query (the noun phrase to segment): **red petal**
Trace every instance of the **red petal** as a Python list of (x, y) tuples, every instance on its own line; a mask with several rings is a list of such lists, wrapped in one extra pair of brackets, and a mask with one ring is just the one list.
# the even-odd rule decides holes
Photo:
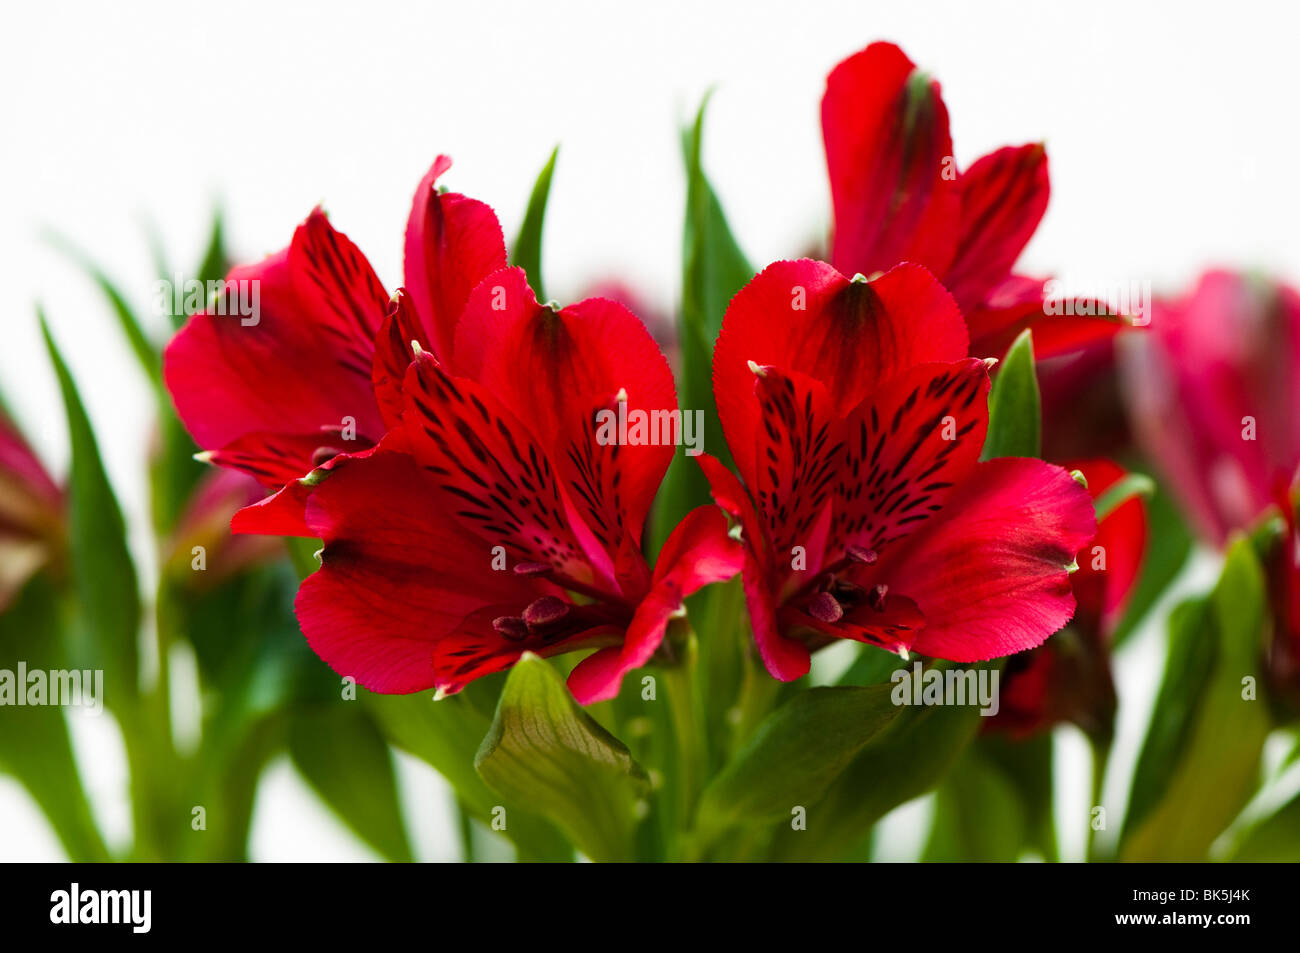
[(823, 384), (838, 414), (845, 415), (886, 381), (910, 367), (927, 362), (952, 362), (966, 357), (968, 341), (965, 325), (954, 300), (930, 274), (917, 265), (902, 265), (869, 282), (852, 282), (827, 264), (809, 260), (772, 264), (741, 289), (729, 305), (714, 352), (713, 369), (714, 391), (724, 432), (740, 472), (747, 482), (756, 471), (755, 448), (760, 419), (749, 362), (810, 376)]
[[(1140, 497), (1134, 497), (1115, 509), (1099, 523), (1097, 535), (1078, 557), (1079, 568), (1071, 580), (1081, 619), (1086, 616), (1091, 624), (1108, 634), (1118, 622), (1126, 601), (1139, 576), (1146, 543), (1146, 511)], [(1082, 471), (1088, 484), (1088, 490), (1094, 501), (1126, 475), (1126, 471), (1108, 459), (1064, 464), (1066, 469)]]
[(775, 557), (784, 560), (796, 546), (803, 546), (807, 559), (807, 571), (814, 574), (821, 568), (829, 528), (831, 503), (845, 452), (843, 420), (832, 409), (825, 387), (803, 374), (788, 374), (775, 367), (759, 369), (754, 391), (759, 404), (762, 426), (758, 429), (757, 472), (748, 477), (771, 538)]
[(573, 609), (576, 631), (564, 627), (551, 640), (530, 633), (513, 639), (502, 634), (493, 625), (494, 620), (520, 611), (517, 605), (505, 604), (485, 607), (468, 616), (454, 631), (438, 641), (433, 652), (433, 664), (437, 680), (436, 687), (447, 694), (455, 693), (475, 679), (509, 668), (527, 651), (545, 658), (606, 643), (621, 636), (621, 627), (594, 618), (584, 619), (584, 615), (598, 615), (597, 610)]
[(299, 622), (314, 651), (341, 675), (351, 676), (371, 691), (403, 693), (435, 687), (434, 647), (474, 612), (496, 605), (522, 606), (555, 590), (543, 581), (508, 571), (493, 571), (491, 548), (447, 516), (431, 479), (404, 453), (379, 452), (362, 459), (343, 460), (311, 493), (306, 512), (308, 529), (325, 541), (321, 569), (303, 582), (296, 603)]
[(392, 429), (399, 425), (402, 408), (402, 385), (406, 371), (414, 356), (412, 342), (418, 342), (424, 350), (431, 350), (429, 338), (422, 326), (408, 295), (399, 289), (393, 300), (388, 314), (376, 338), (374, 359), (372, 366), (372, 380), (378, 405), (386, 427)]
[(855, 410), (844, 427), (849, 469), (840, 472), (832, 536), (838, 547), (853, 545), (876, 552), (914, 531), (941, 508), (955, 489), (969, 476), (981, 453), (987, 431), (989, 380), (987, 367), (982, 361), (971, 359), (951, 364), (928, 364), (915, 367), (893, 380)]
[(483, 278), (506, 265), (507, 258), (502, 230), (494, 212), (486, 204), (456, 193), (439, 193), (435, 181), (452, 165), (449, 157), (439, 156), (417, 187), (406, 231), (404, 272), (405, 286), (411, 295), (414, 307), (427, 331), (430, 348), (444, 363), (450, 359), (456, 325), (472, 290)]
[(956, 248), (960, 210), (959, 186), (948, 125), (948, 116), (937, 82), (929, 80), (895, 45), (877, 42), (839, 64), (828, 77), (822, 104), (822, 123), (835, 218), (832, 261), (845, 274), (882, 272), (903, 261), (918, 262), (940, 275), (946, 271)]
[(922, 654), (967, 663), (1006, 655), (1036, 646), (1071, 620), (1075, 605), (1067, 567), (1097, 530), (1088, 492), (1063, 469), (1033, 459), (1005, 458), (984, 462), (949, 496), (942, 513), (926, 522), (897, 546), (884, 552), (876, 568), (876, 579), (917, 603), (927, 621), (912, 647)]
[(427, 472), (447, 515), (461, 522), (468, 531), (493, 545), (500, 545), (524, 562), (545, 564), (577, 583), (617, 593), (612, 562), (590, 539), (592, 532), (575, 517), (572, 505), (561, 488), (551, 459), (535, 438), (495, 396), (475, 381), (451, 377), (426, 353), (413, 362), (406, 375), (403, 430), (418, 464)]
[(1194, 291), (1177, 301), (1156, 301), (1151, 325), (1121, 348), (1121, 368), (1136, 432), (1205, 538), (1221, 546), (1232, 530), (1252, 524), (1273, 502), (1277, 479), (1290, 481), (1300, 461), (1300, 329), (1300, 294), (1289, 287), (1233, 273), (1217, 271), (1205, 274)]
[(950, 266), (943, 274), (944, 282), (965, 311), (980, 305), (991, 290), (1008, 276), (1016, 260), (1036, 229), (1047, 207), (1050, 190), (1046, 152), (1040, 143), (1016, 147), (1005, 147), (981, 158), (961, 175), (961, 217), (957, 249)]
[(674, 530), (660, 552), (651, 591), (637, 608), (622, 645), (602, 649), (581, 662), (571, 673), (568, 684), (575, 697), (582, 705), (617, 697), (624, 674), (647, 663), (661, 643), (671, 617), (683, 609), (683, 599), (708, 584), (732, 578), (742, 568), (742, 547), (728, 536), (726, 518), (716, 507), (706, 506), (692, 510)]
[[(325, 428), (341, 428), (350, 417), (364, 446), (385, 432), (372, 392), (371, 369), (374, 337), (387, 309), (388, 297), (361, 252), (317, 210), (297, 229), (290, 247), (258, 264), (233, 269), (227, 279), (230, 296), (257, 281), (260, 307), (257, 324), (244, 326), (237, 307), (227, 306), (227, 314), (206, 313), (192, 316), (164, 352), (164, 378), (181, 419), (200, 446), (209, 449), (228, 448), (250, 435), (261, 434), (268, 443), (262, 469), (269, 473), (285, 467), (297, 477), (312, 469), (310, 437)], [(257, 469), (255, 442), (242, 442), (238, 450), (249, 473)], [(279, 451), (293, 445), (306, 449), (299, 457), (287, 460)], [(278, 447), (270, 446), (271, 435), (283, 435)]]
[(625, 537), (638, 549), (648, 509), (675, 451), (670, 433), (665, 443), (662, 429), (646, 432), (660, 437), (658, 443), (602, 445), (597, 439), (597, 412), (618, 410), (616, 398), (623, 391), (630, 423), (635, 415), (678, 411), (673, 378), (667, 362), (641, 321), (619, 304), (594, 298), (556, 311), (538, 304), (521, 269), (513, 268), (491, 275), (474, 290), (457, 334), (454, 360), (456, 372), (475, 380), (501, 400), (549, 452), (571, 498), (603, 548), (616, 555)]
[(796, 639), (785, 636), (778, 620), (776, 598), (769, 586), (763, 570), (747, 551), (742, 573), (748, 611), (755, 641), (760, 657), (769, 673), (780, 681), (792, 681), (806, 675), (810, 669), (811, 655), (806, 645)]
[(1012, 275), (997, 287), (983, 304), (967, 310), (972, 356), (1002, 358), (1018, 335), (1028, 328), (1033, 328), (1035, 355), (1040, 361), (1078, 351), (1113, 337), (1120, 331), (1133, 325), (1131, 319), (1114, 313), (1102, 302), (1089, 299), (1073, 299), (1049, 302), (1045, 298), (1045, 281)]

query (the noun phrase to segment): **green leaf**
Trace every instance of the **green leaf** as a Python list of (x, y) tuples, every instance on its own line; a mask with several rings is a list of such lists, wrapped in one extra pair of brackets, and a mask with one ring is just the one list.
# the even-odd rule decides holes
[(1041, 442), (1041, 407), (1038, 383), (1036, 377), (1031, 331), (1026, 329), (1012, 344), (994, 381), (989, 400), (989, 425), (981, 459), (986, 460), (1001, 457), (1039, 457)]
[(509, 673), (492, 725), (477, 754), (475, 766), (488, 785), (505, 796), (529, 805), (555, 822), (566, 833), (581, 852), (595, 861), (625, 860), (634, 854), (637, 827), (649, 786), (646, 775), (622, 743), (607, 732), (575, 703), (556, 671), (542, 659), (527, 652)]
[(1192, 538), (1177, 507), (1158, 483), (1155, 492), (1146, 502), (1148, 528), (1146, 549), (1138, 581), (1128, 600), (1123, 616), (1112, 637), (1112, 648), (1118, 647), (1133, 633), (1185, 564), (1192, 548)]
[(528, 206), (511, 254), (510, 264), (524, 268), (531, 286), (539, 300), (546, 300), (543, 284), (541, 267), (542, 235), (544, 221), (554, 169), (558, 153), (558, 145), (537, 178), (529, 200)]
[(1121, 505), (1138, 496), (1150, 498), (1154, 492), (1156, 484), (1150, 477), (1140, 473), (1128, 473), (1094, 500), (1094, 506), (1098, 522), (1104, 519)]
[(47, 241), (72, 261), (93, 281), (108, 302), (131, 349), (150, 382), (159, 393), (163, 390), (162, 378), (161, 353), (149, 336), (124, 295), (116, 285), (91, 258), (66, 239), (52, 232), (47, 234)]
[(1300, 862), (1300, 795), (1297, 795), (1272, 814), (1250, 826), (1240, 835), (1228, 860), (1233, 862), (1262, 863), (1291, 863)]
[(1046, 861), (1055, 861), (1058, 855), (1052, 810), (1052, 736), (1047, 731), (1025, 740), (1014, 740), (999, 734), (984, 734), (967, 749), (937, 791), (934, 824), (923, 858), (927, 861), (1007, 862), (1017, 860), (1026, 849), (1034, 850)]
[(308, 707), (296, 712), (290, 723), (289, 750), (295, 766), (322, 798), (348, 826), (388, 861), (409, 862), (412, 857), (402, 818), (396, 780), (389, 748), (368, 713), (356, 701), (341, 701), (332, 705)]
[[(873, 825), (888, 812), (938, 785), (979, 730), (982, 719), (976, 706), (966, 705), (907, 707), (888, 727), (868, 743), (834, 783), (814, 811), (809, 812), (807, 830), (795, 831), (787, 825), (778, 826), (771, 850), (772, 860), (836, 860), (851, 854), (868, 835)], [(1000, 660), (972, 668), (1001, 668)], [(945, 670), (948, 663), (939, 663), (935, 668)]]
[[(704, 412), (703, 448), (729, 466), (732, 459), (724, 441), (712, 391), (712, 352), (727, 307), (733, 295), (755, 275), (732, 234), (720, 203), (700, 163), (704, 120), (708, 100), (706, 96), (691, 127), (682, 132), (687, 189), (683, 236), (682, 296), (678, 324), (678, 336), (681, 349), (681, 366), (677, 381), (681, 408)], [(654, 554), (689, 510), (710, 501), (708, 485), (697, 463), (680, 453), (674, 457), (661, 488), (651, 528), (650, 550)]]
[(821, 799), (828, 787), (862, 749), (902, 711), (891, 699), (892, 685), (865, 687), (819, 687), (800, 693), (770, 715), (741, 750), (705, 790), (699, 807), (698, 827), (705, 838), (735, 823), (760, 823), (789, 818), (796, 805), (806, 809)]
[[(1257, 661), (1263, 649), (1267, 625), (1265, 575), (1248, 540), (1242, 538), (1231, 545), (1222, 576), (1205, 609), (1193, 614), (1184, 613), (1180, 623), (1199, 622), (1179, 639), (1171, 638), (1171, 653), (1177, 641), (1201, 656), (1206, 650), (1187, 641), (1208, 643), (1212, 661), (1197, 693), (1177, 699), (1186, 712), (1186, 728), (1174, 746), (1166, 744), (1160, 752), (1163, 781), (1150, 768), (1135, 775), (1134, 803), (1121, 848), (1121, 859), (1139, 861), (1195, 861), (1204, 859), (1211, 844), (1249, 801), (1258, 786), (1262, 748), (1272, 723), (1261, 700), (1243, 697), (1246, 677), (1260, 683)], [(1173, 732), (1160, 724), (1170, 717), (1160, 708), (1166, 694), (1163, 686), (1151, 730), (1157, 739)], [(1159, 799), (1152, 805), (1150, 793), (1137, 785), (1153, 785)]]
[(936, 798), (934, 824), (921, 859), (926, 862), (1015, 862), (1027, 837), (1024, 809), (1019, 793), (1001, 771), (972, 749), (967, 751), (939, 789)]
[(90, 661), (103, 670), (111, 691), (132, 699), (138, 692), (138, 635), (141, 613), (136, 574), (126, 540), (126, 531), (121, 512), (102, 464), (94, 433), (71, 375), (51, 335), (43, 314), (38, 313), (46, 345), (57, 375), (66, 411), (71, 455), (69, 482), (69, 541), (73, 578), (85, 628), (90, 639), (86, 658), (74, 658), (74, 664)]
[(1169, 615), (1167, 656), (1162, 683), (1155, 702), (1144, 743), (1135, 767), (1126, 821), (1126, 828), (1136, 827), (1155, 806), (1166, 789), (1179, 757), (1189, 744), (1197, 701), (1201, 697), (1214, 664), (1215, 649), (1211, 636), (1210, 609), (1207, 597), (1182, 602)]
[[(97, 828), (81, 782), (62, 706), (0, 706), (0, 770), (13, 775), (21, 782), (44, 812), (71, 861), (107, 861), (110, 857)], [(25, 662), (28, 671), (66, 669), (68, 665), (61, 644), (57, 593), (44, 576), (37, 576), (25, 586), (13, 602), (0, 613), (0, 668), (16, 674), (19, 662)], [(14, 685), (17, 691), (26, 691), (26, 685)]]

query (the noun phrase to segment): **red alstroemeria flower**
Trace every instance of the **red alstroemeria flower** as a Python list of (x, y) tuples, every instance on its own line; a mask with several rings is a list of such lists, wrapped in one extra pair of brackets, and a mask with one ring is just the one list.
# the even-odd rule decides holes
[[(653, 497), (675, 450), (672, 445), (602, 442), (599, 413), (674, 412), (678, 405), (668, 365), (639, 319), (615, 303), (593, 298), (558, 311), (538, 304), (519, 268), (491, 274), (471, 294), (445, 364), (418, 350), (405, 373), (397, 426), (371, 454), (341, 456), (306, 480), (304, 533), (324, 540), (321, 569), (304, 581), (297, 600), (297, 616), (312, 648), (337, 671), (378, 692), (457, 691), (474, 678), (509, 667), (526, 650), (545, 656), (596, 647), (571, 673), (569, 685), (583, 704), (614, 697), (625, 673), (650, 661), (687, 594), (740, 571), (740, 547), (728, 537), (726, 518), (711, 505), (692, 511), (666, 542), (653, 573), (641, 553), (641, 532)], [(238, 518), (235, 531), (285, 532), (276, 512), (289, 504), (273, 502)]]
[[(1138, 579), (1146, 546), (1147, 524), (1144, 502), (1136, 497), (1121, 504), (1099, 522), (1095, 538), (1079, 552), (1078, 571), (1070, 578), (1079, 609), (1067, 630), (1040, 647), (1009, 660), (1002, 676), (1000, 709), (986, 727), (1024, 737), (1046, 730), (1059, 722), (1072, 721), (1091, 734), (1101, 737), (1110, 735), (1116, 701), (1109, 660), (1109, 642)], [(1083, 474), (1094, 502), (1127, 474), (1124, 470), (1107, 459), (1065, 465)]]
[(1200, 535), (1212, 544), (1223, 546), (1232, 530), (1248, 528), (1276, 501), (1276, 487), (1293, 483), (1300, 458), (1300, 293), (1284, 285), (1221, 270), (1205, 274), (1191, 293), (1176, 300), (1156, 300), (1150, 328), (1121, 342), (1121, 377), (1138, 442), (1153, 459)]
[(66, 526), (65, 496), (13, 423), (0, 410), (0, 611), (4, 610), (23, 586), (34, 574), (60, 557)]
[(1071, 619), (1075, 607), (1067, 568), (1096, 529), (1088, 494), (1065, 470), (1031, 458), (978, 461), (987, 429), (988, 364), (967, 356), (968, 335), (956, 302), (924, 268), (907, 263), (870, 281), (846, 278), (827, 263), (803, 260), (771, 264), (736, 295), (727, 311), (714, 354), (714, 391), (725, 435), (744, 485), (712, 458), (701, 457), (718, 503), (740, 521), (746, 546), (744, 581), (756, 643), (771, 674), (787, 681), (808, 671), (811, 650), (836, 638), (856, 639), (904, 654), (909, 651), (964, 662), (1003, 656), (1037, 645)]
[(1300, 711), (1300, 523), (1296, 515), (1296, 496), (1298, 487), (1280, 488), (1277, 494), (1277, 502), (1283, 518), (1283, 531), (1274, 542), (1266, 558), (1270, 605), (1273, 617), (1273, 634), (1267, 660), (1266, 673), (1271, 692), (1294, 712)]
[(834, 228), (830, 261), (843, 273), (873, 275), (906, 260), (924, 265), (950, 289), (968, 319), (972, 355), (1000, 357), (1021, 329), (1034, 326), (1036, 353), (1041, 357), (1072, 350), (1091, 340), (1113, 334), (1123, 324), (1116, 319), (1079, 316), (1093, 313), (1077, 307), (1065, 314), (1049, 315), (1044, 307), (1047, 282), (1013, 274), (1012, 267), (1039, 224), (1049, 201), (1048, 159), (1041, 143), (1000, 148), (959, 172), (955, 165), (947, 111), (937, 81), (930, 80), (895, 44), (878, 42), (838, 64), (828, 77), (822, 104), (822, 124), (833, 204)]
[[(263, 500), (266, 494), (261, 484), (248, 474), (233, 469), (213, 469), (204, 473), (188, 499), (167, 544), (163, 569), (178, 583), (195, 589), (210, 588), (255, 565), (282, 557), (284, 552), (282, 542), (269, 537), (231, 535), (230, 524), (236, 513)], [(195, 547), (202, 547), (205, 571), (194, 572)]]
[[(289, 247), (254, 265), (235, 267), (226, 279), (226, 300), (191, 318), (164, 351), (164, 377), (181, 420), (212, 463), (245, 471), (273, 490), (291, 483), (340, 453), (362, 451), (378, 442), (396, 417), (400, 375), (406, 366), (399, 353), (414, 339), (435, 355), (449, 351), (454, 328), (471, 290), (486, 275), (506, 265), (505, 245), (495, 214), (485, 204), (455, 193), (438, 193), (435, 181), (450, 167), (450, 159), (440, 156), (418, 186), (407, 226), (404, 271), (409, 300), (397, 328), (389, 296), (366, 258), (317, 208), (296, 231)], [(230, 296), (252, 297), (251, 282), (257, 282), (258, 314), (244, 318)]]

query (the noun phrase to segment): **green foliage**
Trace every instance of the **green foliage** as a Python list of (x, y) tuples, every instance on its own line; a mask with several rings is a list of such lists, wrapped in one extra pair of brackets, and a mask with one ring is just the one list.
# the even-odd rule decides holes
[(1267, 630), (1264, 573), (1247, 539), (1238, 539), (1231, 547), (1222, 576), (1213, 594), (1203, 603), (1180, 608), (1171, 623), (1170, 660), (1135, 777), (1120, 855), (1121, 859), (1140, 861), (1192, 861), (1204, 859), (1211, 844), (1245, 806), (1258, 786), (1262, 748), (1271, 724), (1265, 704), (1246, 689), (1259, 683), (1258, 664)]
[(1001, 457), (1039, 457), (1041, 444), (1041, 403), (1035, 368), (1031, 331), (1027, 329), (1014, 340), (995, 378), (989, 400), (989, 425), (981, 458), (986, 460)]
[(540, 301), (546, 301), (541, 268), (542, 244), (542, 232), (554, 169), (559, 150), (556, 146), (538, 177), (532, 191), (525, 215), (511, 253), (510, 264), (524, 269), (535, 294)]
[(475, 767), (491, 788), (507, 797), (529, 804), (564, 830), (580, 851), (595, 861), (629, 859), (633, 854), (637, 827), (646, 806), (642, 803), (649, 790), (648, 777), (623, 745), (578, 706), (553, 668), (542, 659), (527, 653), (510, 671), (491, 727), (476, 756)]

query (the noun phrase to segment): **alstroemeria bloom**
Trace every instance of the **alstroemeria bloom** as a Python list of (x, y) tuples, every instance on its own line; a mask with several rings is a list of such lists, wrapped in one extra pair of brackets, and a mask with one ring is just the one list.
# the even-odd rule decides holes
[[(409, 300), (400, 329), (389, 320), (390, 298), (365, 256), (317, 208), (296, 231), (289, 247), (254, 265), (235, 267), (226, 279), (225, 298), (189, 320), (164, 353), (164, 377), (181, 420), (212, 463), (245, 471), (273, 490), (291, 483), (340, 453), (360, 451), (377, 443), (397, 416), (397, 394), (404, 365), (393, 356), (413, 339), (438, 356), (450, 350), (454, 328), (471, 290), (486, 275), (506, 265), (505, 245), (495, 214), (485, 204), (455, 193), (439, 193), (435, 182), (450, 166), (450, 159), (440, 156), (418, 186), (406, 230), (404, 271)], [(258, 302), (257, 313), (245, 318), (231, 298)]]
[(1226, 270), (1206, 273), (1193, 291), (1180, 299), (1155, 301), (1150, 328), (1121, 342), (1121, 376), (1138, 440), (1157, 465), (1201, 537), (1221, 547), (1233, 530), (1248, 528), (1277, 500), (1277, 487), (1292, 484), (1300, 460), (1300, 294), (1290, 287)]
[(1296, 488), (1278, 489), (1278, 504), (1283, 517), (1283, 531), (1273, 543), (1265, 559), (1271, 611), (1273, 615), (1273, 634), (1267, 657), (1266, 674), (1271, 692), (1288, 706), (1293, 714), (1300, 711), (1300, 523), (1296, 515)]
[[(1022, 737), (1046, 730), (1059, 722), (1072, 721), (1093, 736), (1106, 737), (1111, 733), (1116, 700), (1109, 662), (1109, 642), (1138, 579), (1145, 550), (1147, 529), (1145, 506), (1137, 496), (1116, 507), (1099, 522), (1095, 538), (1079, 552), (1078, 571), (1070, 578), (1078, 607), (1074, 619), (1067, 629), (1036, 649), (1009, 659), (1003, 673), (1000, 710), (987, 727), (1005, 730)], [(1065, 465), (1083, 474), (1094, 502), (1126, 475), (1123, 469), (1107, 459)]]
[(843, 273), (873, 275), (906, 260), (923, 265), (942, 281), (957, 300), (968, 322), (972, 355), (1001, 357), (1020, 330), (1033, 325), (1038, 357), (1060, 353), (1114, 333), (1121, 325), (1116, 319), (1085, 316), (1083, 308), (1074, 307), (1069, 314), (1050, 314), (1044, 304), (1048, 282), (1013, 274), (1013, 266), (1041, 220), (1049, 199), (1048, 162), (1041, 143), (1000, 148), (960, 172), (955, 164), (947, 110), (939, 87), (894, 44), (878, 42), (838, 64), (828, 77), (820, 113), (835, 217), (830, 262)]
[[(337, 671), (380, 693), (455, 692), (473, 679), (506, 668), (528, 650), (541, 656), (597, 648), (573, 670), (568, 684), (584, 704), (616, 696), (623, 674), (650, 661), (687, 594), (740, 571), (740, 547), (727, 536), (726, 516), (710, 505), (695, 510), (673, 531), (652, 572), (641, 552), (642, 529), (653, 497), (676, 448), (634, 426), (642, 414), (678, 412), (669, 365), (638, 318), (616, 303), (594, 298), (558, 311), (538, 304), (519, 269), (508, 269), (486, 277), (471, 295), (444, 364), (419, 349), (408, 353), (397, 426), (371, 454), (341, 456), (306, 480), (305, 534), (324, 539), (320, 570), (304, 580), (297, 601), (298, 620), (313, 649)], [(241, 513), (235, 531), (284, 532), (274, 503)], [(607, 428), (604, 412), (629, 420), (625, 443)]]
[(839, 637), (860, 640), (890, 649), (967, 662), (1002, 656), (1036, 646), (1071, 619), (1075, 606), (1068, 570), (1080, 548), (1095, 534), (1095, 519), (1087, 493), (1065, 470), (1034, 459), (979, 460), (988, 424), (988, 364), (967, 357), (967, 330), (955, 301), (923, 267), (901, 265), (870, 281), (846, 278), (827, 263), (804, 260), (771, 264), (738, 293), (728, 308), (714, 354), (714, 391), (725, 435), (744, 485), (712, 458), (701, 457), (717, 502), (740, 521), (746, 548), (744, 582), (757, 648), (772, 675), (788, 681), (808, 672), (811, 650)]
[(61, 549), (66, 522), (64, 493), (55, 483), (13, 423), (0, 410), (0, 612), (6, 607), (30, 577), (57, 557)]

